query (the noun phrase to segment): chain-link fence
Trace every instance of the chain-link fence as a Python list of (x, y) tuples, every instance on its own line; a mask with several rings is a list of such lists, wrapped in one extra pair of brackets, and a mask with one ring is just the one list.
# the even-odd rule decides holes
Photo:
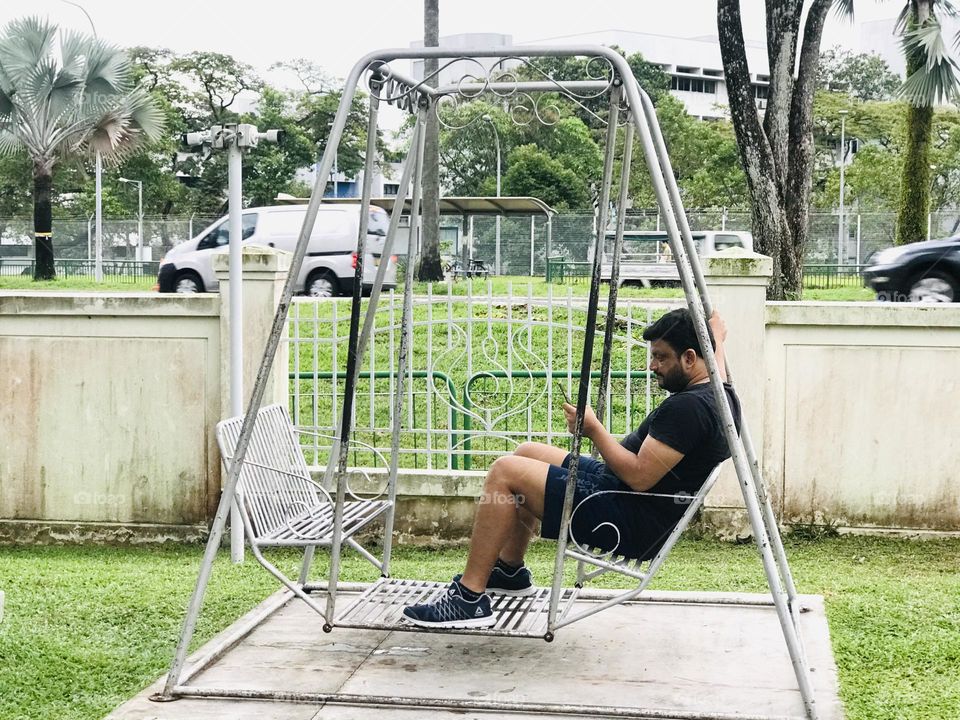
[[(487, 268), (502, 275), (545, 276), (547, 256), (563, 258), (571, 262), (589, 262), (594, 220), (592, 213), (558, 213), (549, 220), (543, 215), (500, 218), (499, 269), (497, 263), (497, 223), (495, 217), (477, 216), (464, 227), (463, 220), (456, 216), (444, 217), (444, 228), (456, 229), (456, 239), (444, 240), (441, 252), (446, 258), (462, 257), (462, 242), (473, 230), (472, 257), (483, 261)], [(838, 213), (811, 213), (810, 232), (805, 253), (805, 263), (813, 265), (856, 266), (865, 264), (873, 253), (894, 243), (896, 213), (849, 213), (844, 219), (845, 232), (841, 233)], [(206, 216), (143, 218), (143, 260), (159, 260), (169, 248), (194, 236), (218, 218)], [(55, 256), (64, 259), (91, 258), (94, 254), (94, 222), (91, 218), (56, 218), (53, 224)], [(103, 220), (103, 259), (132, 260), (137, 256), (139, 228), (136, 218)], [(748, 231), (752, 228), (750, 212), (720, 209), (688, 210), (687, 217), (692, 230), (723, 230)], [(31, 218), (0, 218), (0, 258), (32, 255), (33, 227)], [(928, 237), (933, 238), (951, 236), (960, 229), (960, 210), (945, 210), (929, 214)], [(661, 230), (666, 228), (656, 210), (629, 212), (625, 224), (627, 230)]]
[[(144, 249), (141, 259), (158, 261), (172, 246), (191, 238), (217, 219), (217, 217), (193, 216), (160, 218), (144, 217), (142, 224), (143, 239), (139, 242), (140, 224), (137, 219), (106, 219), (102, 221), (102, 255), (105, 260), (137, 260), (137, 249), (141, 244)], [(65, 259), (91, 259), (95, 253), (95, 234), (94, 219), (90, 218), (55, 218), (53, 222), (53, 240), (55, 257)], [(33, 220), (28, 218), (0, 218), (0, 255), (11, 257), (32, 255), (33, 235)]]
[[(500, 275), (545, 275), (549, 233), (549, 255), (573, 262), (589, 262), (594, 219), (592, 214), (564, 213), (555, 215), (549, 224), (543, 216), (502, 218), (500, 225)], [(873, 253), (894, 244), (896, 213), (850, 213), (844, 219), (845, 232), (841, 233), (838, 213), (811, 213), (809, 233), (804, 263), (814, 265), (864, 266)], [(688, 211), (687, 215), (691, 230), (716, 230), (751, 231), (751, 214), (747, 211), (730, 211), (722, 209)], [(496, 222), (494, 217), (476, 217), (473, 223), (473, 257), (482, 260), (492, 271), (496, 266)], [(929, 238), (953, 236), (960, 228), (960, 210), (946, 210), (929, 214)], [(627, 230), (666, 230), (657, 211), (634, 211), (627, 215), (625, 226)], [(456, 219), (450, 218), (445, 224), (457, 226), (461, 235), (469, 234)], [(447, 247), (444, 254), (453, 255), (454, 247)]]

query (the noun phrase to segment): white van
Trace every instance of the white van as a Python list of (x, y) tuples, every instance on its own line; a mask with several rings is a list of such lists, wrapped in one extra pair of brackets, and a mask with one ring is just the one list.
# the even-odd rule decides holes
[[(352, 294), (355, 275), (357, 240), (359, 233), (360, 205), (320, 205), (316, 220), (295, 288), (297, 292), (316, 297)], [(224, 217), (208, 227), (195, 237), (172, 248), (161, 261), (158, 276), (159, 292), (193, 293), (218, 291), (218, 282), (212, 268), (212, 257), (215, 250), (229, 244), (229, 218)], [(285, 205), (244, 209), (242, 217), (243, 242), (293, 252), (306, 214), (306, 207)], [(389, 220), (388, 214), (380, 208), (371, 206), (369, 210), (368, 234), (365, 246), (363, 285), (365, 289), (371, 288), (380, 262)], [(396, 284), (396, 256), (385, 259), (388, 264), (383, 289), (393, 289)]]
[[(679, 276), (665, 231), (625, 231), (622, 250), (619, 277), (619, 285), (635, 285), (650, 287), (655, 283), (663, 285), (679, 285)], [(692, 231), (691, 235), (696, 245), (699, 256), (704, 257), (732, 247), (753, 250), (753, 239), (751, 233), (742, 231)], [(601, 280), (609, 283), (612, 273), (612, 253), (615, 237), (613, 232), (608, 231), (601, 263)]]

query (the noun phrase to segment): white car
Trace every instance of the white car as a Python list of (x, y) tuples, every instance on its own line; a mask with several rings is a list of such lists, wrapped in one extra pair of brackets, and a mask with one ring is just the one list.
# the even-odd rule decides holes
[[(680, 279), (665, 231), (624, 231), (619, 278), (620, 285), (635, 285), (647, 287), (657, 284), (670, 286), (679, 285)], [(699, 256), (707, 256), (729, 248), (753, 249), (753, 239), (751, 233), (742, 231), (691, 231)], [(609, 282), (612, 276), (612, 252), (615, 234), (608, 232), (604, 252), (601, 261), (601, 280)]]
[[(360, 219), (360, 205), (321, 205), (294, 290), (315, 297), (326, 297), (352, 294), (354, 284)], [(158, 274), (159, 292), (193, 293), (198, 292), (216, 292), (219, 285), (212, 266), (213, 251), (229, 244), (229, 219), (225, 217), (210, 225), (194, 238), (173, 247), (161, 261)], [(293, 252), (307, 211), (304, 206), (282, 205), (244, 209), (242, 218), (243, 242)], [(372, 288), (378, 267), (382, 261), (388, 262), (383, 289), (393, 289), (396, 284), (396, 257), (382, 258), (382, 252), (389, 223), (389, 215), (379, 207), (370, 207), (363, 267), (363, 288)]]

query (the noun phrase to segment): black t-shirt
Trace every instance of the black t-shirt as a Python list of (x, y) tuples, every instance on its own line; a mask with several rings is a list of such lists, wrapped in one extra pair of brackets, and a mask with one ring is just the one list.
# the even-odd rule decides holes
[[(710, 383), (699, 383), (670, 395), (646, 417), (637, 430), (625, 437), (620, 445), (637, 454), (647, 434), (685, 455), (649, 492), (660, 494), (685, 494), (691, 496), (697, 493), (713, 469), (730, 455), (723, 429), (721, 415), (716, 403)], [(662, 529), (672, 528), (688, 507), (686, 503), (669, 498), (649, 497), (645, 505), (652, 509)], [(740, 402), (731, 384), (724, 385), (738, 432), (740, 428), (741, 414)]]

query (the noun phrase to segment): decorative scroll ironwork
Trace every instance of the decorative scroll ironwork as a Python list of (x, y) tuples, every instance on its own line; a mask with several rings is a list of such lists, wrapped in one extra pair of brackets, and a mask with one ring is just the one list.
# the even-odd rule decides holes
[[(446, 61), (433, 72), (416, 82), (399, 79), (386, 62), (376, 61), (367, 68), (369, 92), (380, 101), (413, 113), (430, 80), (439, 79), (444, 70), (454, 66), (476, 67), (476, 72), (464, 71), (456, 83), (429, 91), (434, 95), (433, 109), (441, 123), (450, 129), (462, 129), (479, 121), (482, 117), (478, 114), (464, 122), (456, 122), (456, 110), (466, 103), (489, 97), (504, 108), (509, 117), (517, 126), (525, 126), (535, 122), (548, 126), (556, 123), (561, 117), (556, 95), (563, 96), (601, 124), (606, 124), (606, 119), (589, 107), (587, 102), (607, 95), (618, 78), (611, 61), (604, 57), (590, 57), (585, 64), (585, 81), (605, 83), (601, 87), (577, 90), (575, 85), (557, 79), (529, 58), (510, 55), (494, 59), (489, 69), (477, 58), (459, 58)], [(543, 82), (553, 87), (541, 88), (535, 93), (522, 89), (524, 83)], [(527, 69), (531, 77), (521, 78), (518, 71), (521, 67)]]
[[(400, 450), (411, 466), (448, 469), (484, 469), (493, 456), (508, 452), (526, 439), (561, 444), (568, 436), (562, 422), (558, 380), (571, 395), (580, 376), (571, 359), (583, 346), (583, 306), (570, 297), (534, 298), (531, 290), (492, 297), (473, 292), (471, 301), (454, 295), (446, 293), (433, 295), (419, 306), (419, 315), (413, 326), (419, 348), (404, 393), (404, 440)], [(344, 352), (345, 337), (339, 332), (347, 319), (336, 313), (303, 312), (313, 301), (295, 302), (296, 323), (291, 326), (291, 355), (295, 360), (291, 386), (294, 415), (301, 418), (300, 428), (334, 436), (330, 415), (339, 404), (337, 379), (330, 373), (313, 373), (317, 362), (335, 362)], [(626, 300), (617, 315), (614, 348), (624, 361), (608, 393), (604, 420), (615, 433), (630, 432), (662, 393), (649, 378), (645, 363), (645, 344), (635, 330), (651, 321), (661, 306)], [(355, 399), (358, 432), (370, 435), (362, 438), (389, 456), (381, 440), (389, 430), (391, 414), (385, 398), (394, 398), (396, 371), (393, 355), (400, 330), (393, 295), (383, 313), (391, 319), (374, 329), (373, 352), (360, 372), (365, 386)], [(310, 462), (322, 463), (330, 443), (323, 440), (304, 446)], [(350, 446), (380, 467), (383, 462), (354, 444)]]
[(401, 110), (411, 113), (416, 113), (423, 92), (424, 82), (411, 83), (396, 76), (388, 64), (382, 61), (375, 61), (368, 66), (365, 71), (367, 88), (371, 95), (379, 101), (396, 107)]
[[(349, 445), (361, 447), (365, 451), (370, 452), (382, 465), (383, 470), (389, 470), (389, 462), (380, 450), (369, 444), (352, 437)], [(375, 500), (385, 495), (388, 488), (386, 482), (381, 490), (372, 496), (365, 497), (355, 492), (351, 487), (348, 475), (339, 481), (346, 483), (346, 494), (355, 501), (368, 500)], [(305, 431), (297, 428), (296, 433), (329, 440), (336, 444), (340, 438), (334, 435)], [(372, 468), (353, 467), (351, 471), (363, 476), (369, 486), (374, 484), (368, 470), (377, 470), (377, 466)], [(328, 492), (322, 485), (311, 479), (314, 485), (325, 494), (328, 500), (332, 501)]]
[[(689, 504), (693, 502), (696, 496), (688, 493), (669, 494), (644, 492), (643, 494), (630, 490), (603, 490), (591, 494), (581, 500), (574, 508), (571, 516), (570, 533), (570, 539), (583, 554), (598, 560), (608, 560), (612, 558), (621, 556), (629, 558), (633, 558), (635, 554), (631, 548), (621, 548), (623, 534), (618, 526), (613, 521), (605, 521), (591, 529), (590, 533), (596, 533), (605, 527), (611, 528), (616, 535), (616, 542), (613, 547), (600, 553), (594, 552), (594, 548), (601, 550), (596, 543), (585, 543), (576, 537), (574, 530), (574, 520), (579, 510), (588, 502), (599, 499), (602, 495), (622, 495), (634, 498), (669, 498), (678, 503)], [(661, 543), (669, 534), (669, 529), (657, 541)], [(634, 559), (643, 562), (643, 557)]]

